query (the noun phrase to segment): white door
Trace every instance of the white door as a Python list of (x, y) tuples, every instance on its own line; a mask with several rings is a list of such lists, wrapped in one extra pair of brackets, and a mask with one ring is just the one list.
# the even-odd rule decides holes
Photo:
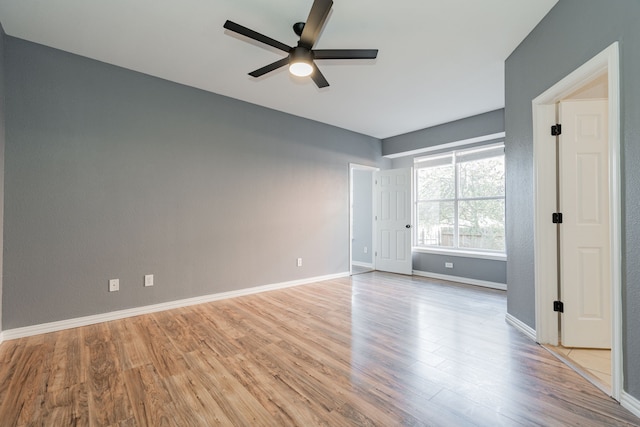
[(560, 171), (559, 175), (560, 211), (563, 215), (563, 222), (560, 228), (561, 286), (561, 298), (564, 304), (561, 327), (562, 335), (562, 345), (566, 347), (611, 348), (611, 313), (610, 300), (611, 290), (609, 194), (608, 105), (606, 100), (578, 100), (560, 102), (559, 115), (562, 131), (560, 138)]
[(377, 270), (412, 275), (411, 240), (411, 168), (381, 171), (377, 172), (375, 186), (377, 194), (376, 223), (376, 231), (377, 245), (375, 266)]

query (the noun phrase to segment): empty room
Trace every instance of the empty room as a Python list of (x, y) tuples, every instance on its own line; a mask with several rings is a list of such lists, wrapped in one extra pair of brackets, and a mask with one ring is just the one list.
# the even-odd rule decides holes
[(636, 0), (411, 0), (393, 3), (353, 0), (169, 2), (0, 0), (0, 427), (9, 426), (640, 426), (640, 172), (634, 160), (640, 160), (640, 3)]

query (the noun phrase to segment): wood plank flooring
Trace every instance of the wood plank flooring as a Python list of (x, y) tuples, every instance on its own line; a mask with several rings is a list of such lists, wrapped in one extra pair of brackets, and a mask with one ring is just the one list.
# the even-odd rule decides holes
[(0, 347), (0, 427), (9, 426), (417, 426), (639, 426), (639, 420), (532, 341), (505, 323), (506, 293), (417, 277), (407, 277), (378, 272), (242, 297), (5, 342)]

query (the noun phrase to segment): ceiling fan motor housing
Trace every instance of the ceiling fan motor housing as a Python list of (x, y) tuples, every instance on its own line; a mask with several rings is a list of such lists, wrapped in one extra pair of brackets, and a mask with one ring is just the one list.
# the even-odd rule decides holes
[(304, 62), (311, 63), (314, 58), (313, 53), (310, 49), (300, 46), (292, 48), (289, 54), (289, 58), (291, 63), (298, 62)]

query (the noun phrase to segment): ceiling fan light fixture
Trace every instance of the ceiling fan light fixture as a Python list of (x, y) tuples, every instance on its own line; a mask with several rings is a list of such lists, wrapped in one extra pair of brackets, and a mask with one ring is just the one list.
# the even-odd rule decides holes
[(308, 62), (302, 61), (297, 62), (290, 63), (289, 69), (290, 73), (296, 76), (301, 77), (305, 77), (311, 75), (313, 71), (313, 67)]
[(290, 53), (289, 70), (291, 74), (301, 77), (305, 77), (311, 75), (313, 71), (312, 60), (313, 60), (312, 55), (310, 50), (303, 47), (298, 46), (293, 49)]

